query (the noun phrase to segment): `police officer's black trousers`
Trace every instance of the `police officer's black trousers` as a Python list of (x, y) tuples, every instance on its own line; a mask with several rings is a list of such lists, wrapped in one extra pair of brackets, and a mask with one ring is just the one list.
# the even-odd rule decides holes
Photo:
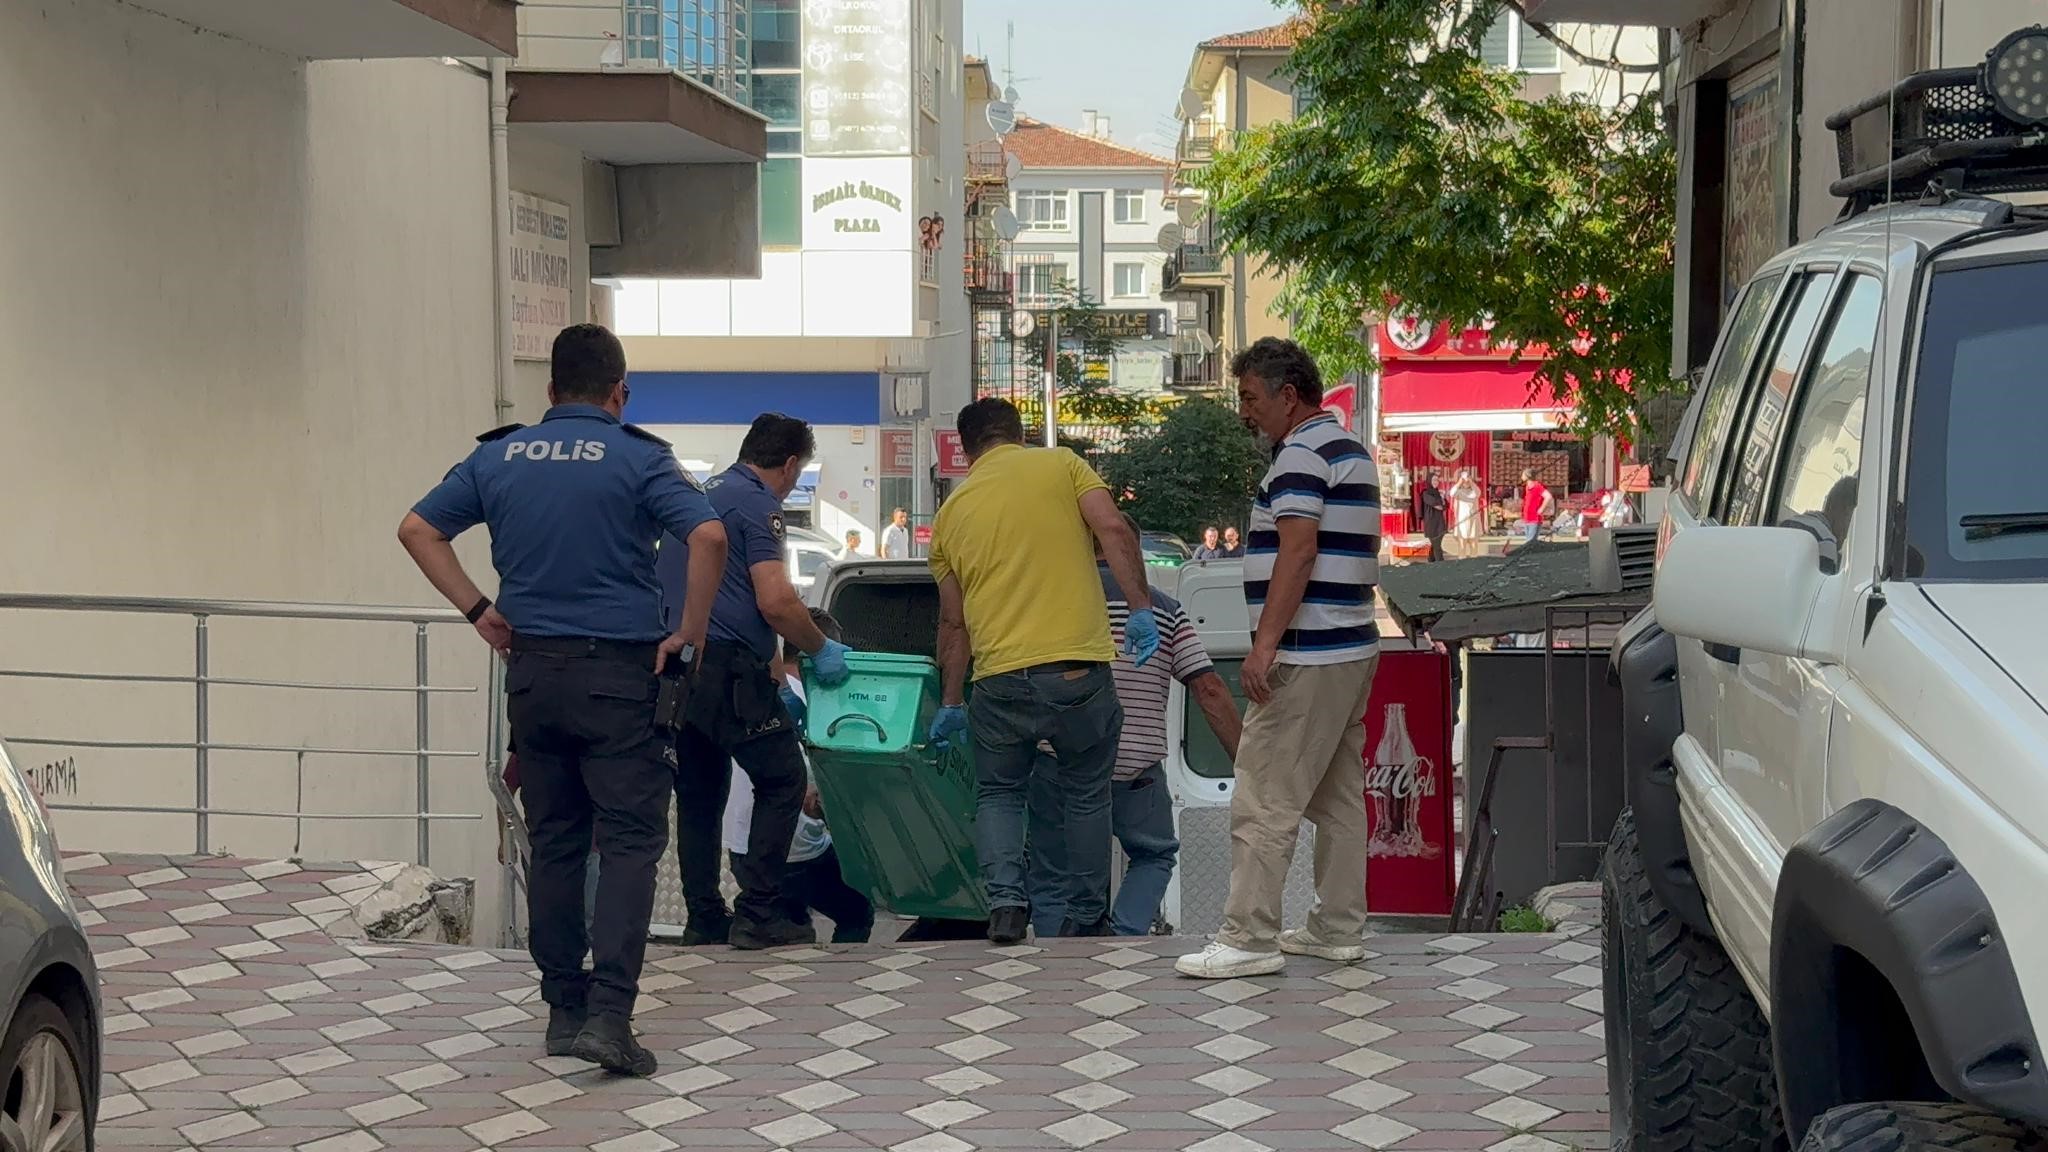
[[(531, 953), (541, 973), (543, 998), (550, 1006), (629, 1018), (636, 999), (652, 914), (657, 870), (667, 839), (667, 807), (675, 783), (664, 732), (655, 725), (654, 646), (597, 641), (515, 640), (507, 675), (509, 715), (520, 760), (523, 805), (533, 854), (528, 882)], [(594, 832), (601, 865), (594, 913), (587, 932), (583, 905), (586, 864)], [(592, 971), (582, 969), (586, 952), (592, 956)]]
[(689, 705), (692, 718), (677, 738), (677, 848), (685, 899), (692, 918), (717, 915), (724, 907), (719, 890), (723, 821), (734, 761), (748, 774), (754, 790), (754, 808), (746, 853), (732, 862), (741, 893), (734, 911), (738, 920), (762, 926), (786, 919), (782, 894), (789, 848), (808, 779), (794, 723), (779, 699), (779, 686), (766, 663), (733, 646), (710, 645)]

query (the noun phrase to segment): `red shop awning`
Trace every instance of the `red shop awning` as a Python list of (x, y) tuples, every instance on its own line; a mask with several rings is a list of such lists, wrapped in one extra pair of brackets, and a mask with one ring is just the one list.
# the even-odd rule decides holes
[(1382, 425), (1386, 432), (1472, 431), (1553, 428), (1561, 426), (1569, 415), (1569, 406), (1560, 406), (1547, 385), (1532, 388), (1538, 367), (1533, 363), (1439, 362), (1389, 362), (1383, 372), (1381, 386)]

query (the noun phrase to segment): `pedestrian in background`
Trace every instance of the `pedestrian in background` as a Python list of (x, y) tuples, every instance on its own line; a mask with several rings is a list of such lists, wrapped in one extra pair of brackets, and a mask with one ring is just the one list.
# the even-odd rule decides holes
[[(1156, 588), (1151, 593), (1153, 610), (1161, 628), (1159, 653), (1142, 667), (1122, 652), (1111, 665), (1116, 694), (1124, 714), (1111, 785), (1111, 826), (1128, 862), (1113, 903), (1110, 927), (1117, 936), (1149, 935), (1176, 866), (1179, 848), (1170, 789), (1162, 763), (1169, 749), (1167, 714), (1171, 683), (1180, 681), (1228, 755), (1236, 759), (1242, 725), (1235, 703), (1180, 603)], [(1075, 888), (1088, 888), (1108, 896), (1109, 872), (1087, 873), (1068, 866), (1059, 856), (1060, 836), (1033, 823), (1030, 896), (1034, 929), (1044, 936), (1057, 932)], [(1123, 645), (1130, 607), (1098, 550), (1097, 559), (1114, 642)], [(1042, 777), (1033, 782), (1032, 810), (1053, 815), (1059, 810), (1051, 779)], [(1134, 533), (1138, 524), (1126, 517)]]
[(1224, 554), (1219, 529), (1214, 526), (1204, 528), (1202, 535), (1202, 543), (1194, 549), (1193, 558), (1197, 560), (1210, 560), (1222, 558)]
[(1537, 479), (1534, 468), (1524, 469), (1521, 475), (1522, 487), (1521, 525), (1524, 545), (1535, 543), (1543, 526), (1555, 512), (1555, 498), (1543, 483)]
[[(971, 470), (938, 511), (929, 562), (940, 596), (939, 650), (944, 696), (929, 737), (942, 746), (971, 727), (978, 786), (976, 840), (991, 910), (988, 938), (998, 944), (1017, 943), (1028, 933), (1024, 808), (1041, 740), (1055, 750), (1050, 767), (1063, 800), (1064, 859), (1078, 871), (1107, 872), (1111, 833), (1110, 780), (1123, 718), (1108, 666), (1116, 654), (1094, 552), (1098, 546), (1129, 606), (1125, 644), (1141, 666), (1160, 644), (1138, 538), (1092, 468), (1065, 448), (1025, 448), (1019, 411), (1006, 400), (985, 397), (962, 408), (956, 423)], [(1069, 904), (1070, 934), (1108, 932), (1107, 903), (1095, 893), (1083, 893)], [(970, 655), (976, 682), (971, 717), (964, 703)]]
[[(657, 723), (658, 676), (673, 663), (687, 664), (704, 644), (711, 601), (725, 559), (726, 533), (703, 494), (689, 481), (667, 443), (621, 420), (627, 394), (625, 354), (616, 336), (599, 325), (566, 327), (553, 342), (548, 411), (539, 426), (495, 429), (406, 515), (398, 538), (429, 581), (507, 660), (508, 707), (532, 852), (528, 889), (532, 952), (550, 1014), (545, 1043), (549, 1055), (573, 1055), (622, 1074), (652, 1075), (657, 1061), (633, 1036), (630, 1023), (652, 915), (657, 865), (667, 841), (666, 810), (674, 780), (669, 735)], [(690, 542), (688, 599), (677, 631), (664, 637), (653, 545), (663, 530)], [(478, 523), (487, 525), (501, 594), (496, 605), (467, 576), (450, 541)], [(594, 839), (602, 863), (590, 930), (582, 915), (587, 855)]]
[(863, 539), (860, 532), (856, 530), (850, 530), (845, 533), (844, 540), (844, 547), (839, 558), (843, 560), (848, 559), (857, 559), (863, 557), (862, 546)]
[[(1177, 961), (1180, 973), (1206, 979), (1277, 973), (1287, 952), (1346, 962), (1363, 956), (1368, 823), (1364, 794), (1364, 716), (1377, 654), (1374, 592), (1380, 524), (1378, 474), (1369, 450), (1321, 407), (1322, 381), (1314, 360), (1297, 343), (1268, 336), (1238, 354), (1231, 363), (1243, 415), (1275, 448), (1254, 504), (1244, 577), (1253, 644), (1239, 674), (1251, 706), (1245, 720), (1232, 803), (1232, 876), (1223, 924), (1211, 946)], [(1304, 929), (1280, 932), (1283, 890), (1304, 816), (1315, 826), (1314, 871), (1317, 897)]]
[(1239, 530), (1235, 525), (1224, 528), (1223, 537), (1223, 549), (1222, 558), (1228, 559), (1235, 558), (1243, 558), (1244, 550)]
[(1441, 561), (1444, 557), (1443, 540), (1448, 532), (1448, 501), (1434, 473), (1425, 475), (1421, 484), (1418, 499), (1420, 507), (1423, 533), (1429, 543), (1428, 559), (1432, 562)]
[[(792, 922), (783, 899), (784, 871), (808, 779), (794, 719), (782, 701), (777, 655), (782, 640), (812, 656), (820, 680), (829, 685), (845, 681), (849, 648), (822, 633), (791, 583), (787, 569), (782, 505), (816, 451), (814, 432), (805, 421), (775, 412), (756, 417), (740, 447), (738, 462), (709, 482), (708, 495), (732, 543), (712, 608), (702, 667), (677, 744), (676, 800), (678, 857), (687, 911), (685, 944), (729, 943), (745, 950), (816, 941), (808, 920)], [(734, 760), (751, 781), (754, 800), (746, 852), (732, 863), (741, 892), (730, 912), (720, 891), (722, 831)]]
[(885, 559), (906, 559), (910, 557), (911, 537), (908, 511), (901, 506), (892, 510), (890, 523), (883, 529), (881, 536), (881, 556)]

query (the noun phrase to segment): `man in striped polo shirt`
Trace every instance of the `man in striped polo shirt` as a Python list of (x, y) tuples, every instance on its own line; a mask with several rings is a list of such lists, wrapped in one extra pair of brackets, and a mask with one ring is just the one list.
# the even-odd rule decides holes
[[(1346, 962), (1363, 957), (1368, 823), (1364, 796), (1364, 717), (1377, 654), (1374, 593), (1380, 517), (1376, 466), (1367, 448), (1321, 407), (1323, 382), (1312, 358), (1293, 341), (1264, 337), (1232, 359), (1243, 418), (1275, 446), (1252, 513), (1244, 574), (1253, 645), (1240, 673), (1250, 705), (1242, 735), (1232, 806), (1232, 870), (1223, 925), (1209, 948), (1178, 960), (1180, 973), (1204, 979), (1277, 973), (1288, 953)], [(1280, 932), (1284, 884), (1304, 817), (1316, 827), (1314, 868), (1317, 899), (1304, 929)]]
[[(1234, 759), (1238, 751), (1241, 727), (1237, 706), (1179, 601), (1155, 588), (1151, 594), (1161, 639), (1156, 657), (1140, 667), (1129, 654), (1119, 654), (1111, 669), (1124, 720), (1115, 758), (1111, 796), (1112, 830), (1128, 862), (1113, 903), (1108, 930), (1119, 936), (1149, 935), (1177, 863), (1179, 849), (1171, 795), (1163, 764), (1169, 749), (1167, 715), (1171, 683), (1178, 679), (1185, 687), (1189, 703), (1200, 710), (1221, 746)], [(1107, 867), (1081, 874), (1065, 859), (1057, 782), (1045, 774), (1033, 780), (1029, 893), (1034, 928), (1042, 938), (1058, 935), (1065, 924), (1070, 892), (1084, 888), (1106, 898), (1111, 884)], [(1096, 555), (1114, 641), (1122, 652), (1130, 607), (1098, 544)], [(1140, 531), (1136, 520), (1124, 514), (1134, 535)]]

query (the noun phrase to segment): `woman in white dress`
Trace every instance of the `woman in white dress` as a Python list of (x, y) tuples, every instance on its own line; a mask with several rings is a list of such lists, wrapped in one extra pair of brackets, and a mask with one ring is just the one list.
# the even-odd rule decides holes
[(1484, 531), (1484, 494), (1469, 468), (1461, 468), (1449, 494), (1453, 538), (1457, 543), (1456, 552), (1467, 557), (1478, 554), (1479, 541)]

